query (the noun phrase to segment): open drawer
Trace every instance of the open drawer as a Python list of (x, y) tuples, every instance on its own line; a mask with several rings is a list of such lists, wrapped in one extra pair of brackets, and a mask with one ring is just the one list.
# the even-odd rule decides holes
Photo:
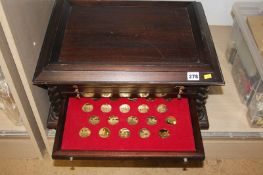
[(69, 97), (65, 103), (63, 112), (59, 118), (53, 151), (53, 159), (72, 159), (117, 158), (172, 158), (186, 161), (191, 159), (200, 160), (204, 160), (204, 153), (198, 118), (196, 114), (196, 104), (195, 100), (191, 98), (173, 99), (157, 98), (153, 99), (139, 98), (135, 99), (121, 98), (113, 100), (106, 98), (95, 99), (91, 98), (78, 98)]

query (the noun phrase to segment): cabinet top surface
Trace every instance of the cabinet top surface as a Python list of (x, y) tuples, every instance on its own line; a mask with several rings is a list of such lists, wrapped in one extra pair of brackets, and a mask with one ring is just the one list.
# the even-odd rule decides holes
[[(45, 74), (45, 81), (41, 75), (44, 70), (48, 72), (55, 71), (71, 71), (73, 74), (80, 71), (85, 74), (88, 71), (109, 71), (114, 74), (115, 79), (119, 72), (153, 72), (150, 76), (154, 76), (154, 72), (181, 72), (179, 76), (172, 79), (166, 80), (159, 77), (158, 80), (148, 79), (152, 82), (168, 81), (167, 82), (187, 82), (187, 72), (200, 72), (204, 74), (210, 73), (214, 74), (213, 78), (205, 81), (217, 84), (223, 83), (223, 81), (217, 58), (203, 11), (201, 5), (195, 2), (177, 2), (109, 1), (104, 1), (98, 2), (94, 1), (64, 0), (57, 0), (53, 11), (38, 65), (34, 79), (36, 83), (46, 81), (52, 81)], [(127, 81), (133, 82), (134, 80), (127, 77)], [(142, 82), (148, 82), (147, 78)], [(87, 79), (83, 81), (91, 81), (93, 80)]]
[(64, 35), (61, 51), (59, 55), (59, 62), (82, 62), (92, 64), (152, 64), (156, 65), (165, 64), (184, 64), (189, 63), (198, 64), (206, 62), (200, 56), (198, 47), (196, 44), (187, 7), (174, 4), (171, 6), (166, 5), (160, 6), (135, 5), (122, 5), (117, 3), (113, 5), (100, 6), (96, 5), (91, 6), (79, 5), (72, 5), (71, 12), (69, 16)]

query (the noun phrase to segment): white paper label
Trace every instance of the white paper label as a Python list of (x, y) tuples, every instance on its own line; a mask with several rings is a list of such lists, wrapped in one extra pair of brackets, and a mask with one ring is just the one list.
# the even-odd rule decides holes
[(200, 80), (199, 73), (200, 72), (187, 72), (187, 80), (190, 81), (199, 81)]

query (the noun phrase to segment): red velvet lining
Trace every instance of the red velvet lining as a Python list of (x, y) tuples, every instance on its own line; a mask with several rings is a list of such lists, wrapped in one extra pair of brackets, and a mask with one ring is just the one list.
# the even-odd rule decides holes
[[(83, 98), (79, 99), (73, 98), (69, 98), (68, 107), (64, 129), (63, 138), (61, 149), (64, 150), (96, 150), (129, 151), (195, 151), (195, 145), (189, 108), (188, 99), (184, 98), (179, 100), (175, 99), (168, 101), (162, 98), (157, 98), (153, 101), (148, 101), (144, 98), (139, 98), (135, 101), (131, 101), (126, 98), (121, 98), (115, 101), (112, 101), (108, 98), (102, 98), (95, 101), (91, 98)], [(100, 138), (98, 134), (99, 128), (106, 127), (110, 129), (111, 135), (107, 138)], [(150, 137), (146, 139), (140, 138), (138, 133), (141, 128), (147, 128), (151, 133)], [(79, 135), (80, 128), (86, 127), (91, 130), (91, 135), (86, 138), (81, 138)], [(131, 133), (130, 137), (125, 139), (119, 137), (119, 130), (122, 128), (128, 128)], [(139, 124), (131, 126), (127, 122), (127, 117), (132, 115), (139, 117)], [(110, 115), (117, 115), (119, 118), (119, 123), (113, 126), (108, 124), (107, 120)], [(163, 139), (159, 137), (158, 133), (161, 128), (167, 128), (170, 132), (170, 137)], [(96, 115), (100, 117), (100, 123), (96, 125), (91, 125), (88, 121), (89, 116)], [(147, 125), (146, 120), (147, 116), (156, 116), (158, 121), (156, 125), (152, 126)], [(139, 113), (137, 109), (140, 104), (146, 104), (151, 108), (146, 114)], [(106, 103), (111, 105), (113, 110), (109, 113), (101, 113), (100, 106)], [(170, 115), (176, 116), (177, 125), (168, 125), (164, 119)], [(94, 107), (93, 111), (86, 113), (81, 110), (84, 103), (91, 103)], [(119, 111), (119, 106), (122, 104), (129, 104), (131, 108), (129, 112), (124, 114)], [(165, 104), (168, 109), (166, 113), (158, 113), (156, 109), (159, 104)]]

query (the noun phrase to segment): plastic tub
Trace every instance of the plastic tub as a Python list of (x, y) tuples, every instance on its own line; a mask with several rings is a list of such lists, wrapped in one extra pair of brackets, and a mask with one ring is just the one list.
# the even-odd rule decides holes
[(247, 16), (254, 16), (263, 15), (263, 2), (238, 2), (233, 5), (232, 12), (234, 22), (233, 27), (233, 33), (228, 56), (229, 60), (233, 65), (232, 70), (232, 74), (240, 96), (243, 103), (245, 103), (248, 107), (248, 116), (251, 126), (258, 126), (263, 127), (263, 68), (263, 59), (257, 46), (247, 23)]

